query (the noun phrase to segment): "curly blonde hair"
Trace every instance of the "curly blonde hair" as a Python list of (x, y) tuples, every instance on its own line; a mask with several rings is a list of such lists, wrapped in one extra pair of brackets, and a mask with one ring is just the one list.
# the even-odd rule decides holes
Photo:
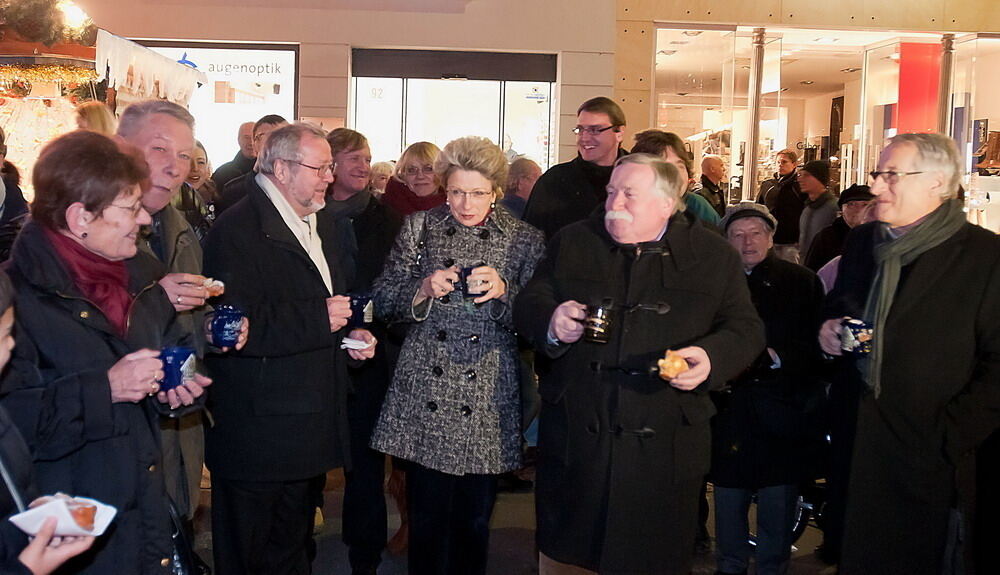
[(474, 171), (479, 173), (491, 183), (496, 199), (502, 198), (508, 174), (509, 168), (504, 152), (488, 138), (477, 136), (467, 136), (449, 142), (441, 152), (434, 164), (434, 171), (442, 185), (447, 185), (448, 180), (452, 173), (457, 170)]

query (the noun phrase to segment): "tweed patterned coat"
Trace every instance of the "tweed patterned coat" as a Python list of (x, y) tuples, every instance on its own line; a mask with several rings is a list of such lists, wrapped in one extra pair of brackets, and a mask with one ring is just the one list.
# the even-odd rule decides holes
[[(520, 402), (517, 347), (511, 312), (514, 299), (531, 277), (544, 249), (542, 233), (512, 216), (504, 207), (497, 207), (482, 226), (468, 227), (456, 222), (446, 205), (408, 215), (383, 271), (372, 288), (377, 316), (384, 321), (411, 323), (394, 376), (371, 441), (372, 448), (448, 474), (500, 474), (520, 466)], [(412, 302), (424, 278), (437, 270), (453, 266), (468, 267), (482, 264), (495, 268), (507, 285), (507, 303), (495, 299), (478, 306), (463, 300), (460, 290), (414, 308)]]

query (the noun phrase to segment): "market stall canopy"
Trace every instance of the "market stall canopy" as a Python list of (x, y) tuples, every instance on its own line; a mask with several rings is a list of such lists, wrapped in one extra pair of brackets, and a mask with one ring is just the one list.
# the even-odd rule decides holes
[(133, 99), (161, 98), (186, 106), (194, 90), (201, 84), (207, 83), (207, 78), (205, 74), (195, 69), (172, 60), (132, 41), (119, 37), (102, 29), (98, 31), (95, 65), (99, 82), (107, 75), (109, 87), (117, 90), (119, 94), (118, 99), (121, 104), (123, 92)]

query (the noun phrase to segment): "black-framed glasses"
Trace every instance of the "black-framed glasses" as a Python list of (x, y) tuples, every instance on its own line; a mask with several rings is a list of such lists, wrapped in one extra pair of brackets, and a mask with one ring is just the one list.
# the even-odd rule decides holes
[(920, 174), (925, 173), (921, 171), (899, 172), (895, 171), (873, 171), (868, 173), (871, 184), (882, 178), (888, 185), (895, 185), (904, 176)]
[(410, 176), (414, 176), (420, 173), (430, 175), (434, 173), (433, 165), (429, 164), (426, 164), (422, 166), (417, 166), (411, 165), (406, 167), (403, 171), (406, 175)]
[(618, 126), (612, 125), (606, 127), (600, 128), (596, 126), (580, 126), (578, 125), (572, 129), (572, 132), (577, 135), (585, 133), (590, 135), (595, 136), (612, 129), (616, 128)]
[(321, 166), (312, 166), (296, 160), (287, 159), (286, 161), (292, 162), (301, 166), (317, 171), (317, 175), (320, 177), (333, 173), (334, 168), (334, 164), (325, 164)]

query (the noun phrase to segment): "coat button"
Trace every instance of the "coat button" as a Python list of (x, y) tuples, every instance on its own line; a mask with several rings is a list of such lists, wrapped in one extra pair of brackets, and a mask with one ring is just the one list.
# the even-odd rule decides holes
[(445, 330), (441, 330), (437, 332), (436, 337), (438, 341), (446, 341), (447, 337), (447, 333)]
[(436, 367), (433, 367), (432, 371), (434, 375), (439, 376), (443, 375), (444, 371), (442, 367), (438, 366), (434, 366)]
[(472, 413), (472, 409), (468, 405), (464, 405), (461, 409), (461, 412), (464, 417), (469, 417)]
[(445, 232), (446, 236), (452, 236), (456, 233), (456, 229), (453, 227), (449, 227)]
[(428, 401), (426, 405), (426, 407), (429, 411), (433, 412), (437, 410), (438, 407), (435, 401)]
[(596, 434), (599, 432), (599, 428), (597, 424), (591, 423), (586, 428), (587, 432), (591, 433), (592, 434)]
[(156, 469), (156, 465), (154, 464), (150, 464), (147, 469), (150, 472), (154, 472)]
[(455, 260), (451, 258), (448, 258), (443, 261), (443, 265), (447, 268), (449, 268), (455, 265)]
[(480, 336), (475, 334), (469, 336), (469, 338), (468, 338), (471, 343), (475, 344), (480, 342)]
[(82, 311), (79, 313), (79, 317), (82, 319), (88, 319), (89, 317), (89, 312), (87, 311)]
[(160, 565), (163, 567), (167, 567), (171, 564), (171, 559), (167, 558), (162, 558), (160, 561)]
[(466, 378), (471, 381), (471, 380), (475, 380), (477, 376), (476, 371), (472, 369), (471, 369), (465, 372), (465, 374)]
[(485, 229), (480, 231), (478, 235), (480, 239), (484, 240), (488, 240), (490, 236), (489, 230), (485, 230)]
[(442, 303), (447, 303), (449, 302), (451, 298), (451, 294), (449, 293), (438, 298), (438, 301)]

